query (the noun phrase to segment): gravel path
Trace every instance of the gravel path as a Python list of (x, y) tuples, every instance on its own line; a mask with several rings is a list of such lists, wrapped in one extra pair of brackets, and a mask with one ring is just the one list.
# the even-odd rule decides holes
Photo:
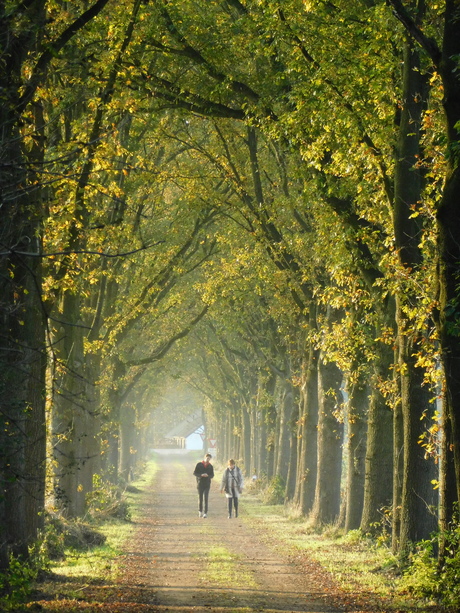
[(188, 454), (171, 453), (160, 455), (160, 467), (153, 484), (141, 494), (144, 501), (143, 517), (138, 523), (138, 530), (128, 546), (123, 563), (122, 585), (127, 601), (142, 603), (159, 611), (209, 613), (295, 612), (314, 613), (337, 613), (343, 610), (327, 604), (327, 590), (314, 590), (311, 583), (322, 585), (319, 581), (310, 582), (304, 567), (284, 557), (268, 542), (252, 531), (244, 520), (244, 494), (240, 501), (240, 518), (227, 520), (226, 499), (219, 492), (221, 474), (217, 474), (211, 489), (208, 519), (198, 518), (197, 493), (193, 471), (195, 463)]

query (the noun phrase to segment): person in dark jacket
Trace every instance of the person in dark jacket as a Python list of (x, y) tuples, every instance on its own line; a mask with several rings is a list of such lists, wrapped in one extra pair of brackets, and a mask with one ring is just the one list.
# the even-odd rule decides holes
[(195, 475), (197, 482), (197, 487), (199, 495), (199, 517), (207, 518), (208, 510), (208, 501), (211, 481), (214, 476), (214, 470), (212, 465), (210, 462), (212, 458), (211, 454), (207, 453), (202, 461), (197, 463), (193, 474)]

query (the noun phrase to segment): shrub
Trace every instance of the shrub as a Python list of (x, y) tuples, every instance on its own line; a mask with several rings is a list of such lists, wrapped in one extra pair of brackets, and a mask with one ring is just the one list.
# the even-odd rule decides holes
[(444, 558), (439, 566), (439, 579), (438, 592), (442, 601), (446, 606), (454, 608), (457, 610), (460, 608), (460, 521), (457, 519), (445, 536), (446, 553)]
[(445, 535), (446, 543), (446, 554), (443, 560), (437, 561), (435, 554), (438, 543), (438, 535), (431, 539), (417, 544), (416, 550), (409, 558), (410, 563), (403, 576), (398, 587), (400, 591), (408, 591), (417, 597), (434, 599), (446, 607), (456, 611), (460, 609), (460, 526), (457, 522)]
[(398, 585), (398, 591), (403, 592), (409, 592), (414, 596), (420, 598), (429, 598), (434, 596), (437, 592), (438, 581), (437, 562), (433, 555), (433, 541), (423, 541), (418, 544), (415, 552), (410, 555), (409, 560), (409, 565), (406, 569)]
[(383, 507), (379, 509), (380, 520), (371, 524), (369, 529), (365, 536), (373, 539), (378, 546), (388, 547), (391, 545), (392, 531), (393, 511), (391, 507)]
[(266, 504), (283, 504), (285, 496), (285, 483), (283, 478), (279, 476), (274, 476), (269, 482), (263, 494), (262, 500)]
[(106, 536), (83, 522), (76, 521), (67, 524), (64, 534), (64, 541), (66, 548), (78, 549), (85, 550), (89, 548), (100, 546), (104, 544), (106, 540)]
[(70, 521), (60, 516), (53, 514), (48, 514), (46, 523), (44, 543), (50, 559), (62, 559), (66, 548), (83, 550), (105, 544), (106, 539), (105, 535), (99, 532), (88, 524), (77, 520)]
[(128, 503), (122, 499), (123, 489), (107, 481), (103, 480), (101, 476), (95, 474), (93, 482), (93, 490), (87, 494), (86, 500), (88, 509), (88, 515), (94, 519), (115, 518), (130, 521), (131, 517)]
[(245, 480), (245, 489), (251, 492), (251, 493), (258, 494), (264, 491), (267, 487), (268, 481), (265, 475), (257, 476), (257, 479), (253, 480), (252, 478)]
[(358, 545), (362, 543), (365, 539), (362, 532), (358, 529), (353, 529), (355, 530), (350, 530), (344, 535), (343, 539), (344, 543), (348, 544), (349, 545)]
[(48, 514), (45, 523), (45, 527), (43, 541), (43, 545), (50, 560), (59, 560), (64, 558), (65, 543), (64, 532), (62, 524), (57, 518), (52, 518)]
[(3, 611), (11, 610), (21, 603), (25, 601), (31, 590), (32, 583), (36, 580), (38, 573), (38, 569), (35, 565), (33, 560), (26, 562), (10, 555), (8, 572), (0, 573), (0, 595), (1, 593), (0, 603)]

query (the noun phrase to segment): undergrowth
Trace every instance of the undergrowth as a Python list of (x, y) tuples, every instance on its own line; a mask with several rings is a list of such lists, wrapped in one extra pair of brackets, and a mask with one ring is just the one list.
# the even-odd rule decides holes
[(8, 572), (0, 573), (0, 611), (16, 611), (27, 599), (37, 582), (49, 580), (57, 571), (61, 577), (77, 576), (85, 576), (97, 581), (113, 573), (112, 561), (121, 551), (122, 546), (134, 528), (130, 520), (138, 514), (136, 495), (142, 490), (138, 489), (152, 479), (156, 470), (156, 464), (153, 460), (144, 468), (142, 477), (128, 485), (122, 484), (116, 486), (96, 475), (93, 490), (87, 498), (87, 511), (84, 518), (69, 520), (55, 509), (49, 508), (45, 514), (45, 526), (38, 539), (30, 548), (27, 560), (10, 555)]
[(406, 570), (397, 588), (402, 592), (407, 592), (419, 598), (429, 598), (437, 601), (450, 610), (456, 611), (460, 610), (460, 526), (457, 520), (445, 535), (445, 552), (438, 560), (435, 553), (438, 547), (438, 540), (436, 536), (429, 540), (418, 543), (415, 551), (410, 555), (408, 568)]

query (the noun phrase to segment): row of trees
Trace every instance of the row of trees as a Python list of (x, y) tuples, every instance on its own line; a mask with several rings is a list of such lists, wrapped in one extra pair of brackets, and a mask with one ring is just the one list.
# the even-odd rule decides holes
[(279, 1), (99, 0), (92, 3), (35, 0), (0, 3), (1, 83), (1, 139), (0, 299), (2, 317), (0, 467), (0, 567), (7, 567), (9, 553), (24, 554), (42, 526), (46, 490), (71, 517), (83, 514), (95, 473), (128, 479), (134, 458), (147, 446), (151, 407), (156, 406), (165, 372), (184, 378), (205, 396), (209, 432), (243, 457), (246, 467), (286, 480), (286, 496), (319, 523), (335, 521), (342, 511), (347, 528), (371, 529), (386, 508), (391, 510), (394, 549), (402, 552), (437, 527), (448, 528), (460, 492), (459, 409), (460, 395), (455, 366), (460, 355), (458, 320), (459, 213), (458, 208), (458, 30), (455, 2), (392, 1), (329, 2)]

